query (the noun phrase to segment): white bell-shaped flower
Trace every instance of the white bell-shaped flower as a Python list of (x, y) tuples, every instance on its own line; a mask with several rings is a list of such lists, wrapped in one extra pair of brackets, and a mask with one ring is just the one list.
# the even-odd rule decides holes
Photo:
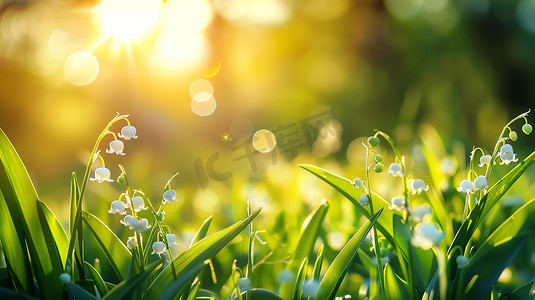
[(123, 152), (124, 148), (124, 144), (122, 141), (118, 140), (114, 140), (109, 143), (110, 148), (108, 149), (106, 149), (106, 153), (114, 153), (114, 152), (119, 155), (125, 155)]
[(143, 197), (139, 196), (136, 196), (131, 198), (132, 203), (134, 211), (137, 212), (138, 212), (142, 210), (147, 210), (147, 208), (145, 205), (145, 203)]
[(389, 206), (390, 209), (394, 209), (398, 211), (403, 211), (401, 210), (405, 209), (405, 197), (403, 196), (398, 196), (400, 197), (396, 197), (392, 198), (391, 202), (391, 206)]
[(112, 182), (114, 181), (110, 179), (111, 175), (111, 174), (110, 170), (104, 167), (100, 167), (95, 170), (95, 176), (94, 178), (90, 178), (91, 181), (97, 181), (100, 183), (105, 182), (103, 181)]
[(365, 206), (369, 205), (369, 198), (367, 194), (362, 194), (359, 198), (359, 199), (361, 206)]
[(488, 187), (487, 180), (485, 176), (481, 175), (482, 176), (478, 176), (474, 181), (475, 188), (479, 190), (482, 190)]
[(473, 182), (469, 180), (463, 180), (457, 188), (457, 190), (463, 193), (470, 194), (472, 194), (476, 189), (476, 188)]
[(364, 186), (363, 182), (360, 178), (356, 177), (354, 180), (350, 181), (351, 184), (358, 188), (362, 188)]
[(419, 194), (424, 191), (427, 191), (429, 188), (429, 186), (425, 184), (425, 182), (421, 179), (417, 179), (412, 182), (413, 194)]
[(484, 155), (480, 157), (480, 162), (479, 167), (484, 167), (482, 166), (488, 165), (486, 166), (490, 165), (492, 158), (492, 156), (490, 155)]
[(412, 244), (417, 247), (421, 247), (422, 249), (427, 250), (435, 246), (439, 245), (441, 241), (445, 238), (445, 234), (440, 230), (436, 224), (432, 223), (428, 223), (424, 222), (425, 223), (420, 223), (416, 226), (414, 230), (414, 234), (412, 240)]
[(165, 250), (166, 252), (166, 247), (164, 242), (154, 242), (152, 245), (153, 252), (150, 254), (157, 254), (159, 255), (164, 254)]
[(513, 147), (509, 144), (504, 144), (500, 149), (500, 150), (498, 154), (501, 160), (501, 165), (503, 165), (503, 164), (507, 165), (512, 162), (517, 162), (518, 160), (515, 155), (513, 151)]
[(432, 214), (432, 210), (430, 206), (423, 204), (425, 205), (419, 205), (412, 208), (411, 213), (411, 217), (414, 222), (418, 223), (423, 221), (425, 217), (425, 216), (430, 215)]
[(71, 278), (70, 274), (66, 273), (62, 273), (61, 275), (60, 273), (59, 279), (64, 283), (71, 282)]
[(457, 268), (458, 267), (460, 269), (465, 268), (468, 264), (470, 260), (466, 257), (462, 255), (460, 255), (456, 257)]
[(136, 238), (135, 236), (130, 236), (132, 237), (128, 237), (127, 243), (127, 247), (130, 249), (135, 249), (137, 247)]
[(397, 163), (391, 163), (389, 166), (387, 174), (389, 174), (395, 177), (400, 177), (404, 176), (404, 173), (403, 173), (401, 164)]
[(119, 136), (120, 137), (126, 139), (124, 140), (129, 140), (132, 138), (136, 139), (137, 137), (136, 133), (136, 129), (134, 126), (130, 126), (130, 125), (128, 126), (124, 126), (121, 131), (122, 132), (118, 134)]
[(151, 227), (148, 223), (148, 220), (144, 218), (140, 220), (136, 218), (131, 215), (127, 215), (124, 219), (120, 221), (122, 224), (137, 232), (137, 233), (141, 233), (145, 231)]
[(179, 245), (178, 240), (175, 234), (166, 234), (167, 242), (168, 240), (169, 245)]
[(108, 212), (112, 214), (126, 214), (126, 208), (129, 206), (123, 202), (119, 200), (116, 200), (111, 203), (111, 205), (110, 209)]
[(175, 191), (171, 189), (166, 191), (163, 194), (163, 204), (170, 203), (178, 200), (177, 196), (176, 191)]

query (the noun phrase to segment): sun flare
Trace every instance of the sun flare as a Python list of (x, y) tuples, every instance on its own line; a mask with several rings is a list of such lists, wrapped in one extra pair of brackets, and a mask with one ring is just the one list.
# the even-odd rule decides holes
[(101, 28), (105, 34), (117, 37), (123, 39), (129, 39), (138, 37), (150, 29), (158, 20), (160, 5), (160, 1), (156, 0), (138, 0), (134, 1), (126, 0), (102, 0), (95, 10), (101, 22)]

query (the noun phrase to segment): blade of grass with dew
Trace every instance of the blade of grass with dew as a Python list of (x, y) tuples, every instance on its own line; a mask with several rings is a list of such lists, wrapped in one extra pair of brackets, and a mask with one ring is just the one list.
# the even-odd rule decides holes
[(118, 278), (121, 280), (128, 277), (130, 262), (132, 255), (125, 245), (122, 242), (102, 221), (95, 216), (85, 211), (83, 213), (83, 220), (90, 232), (96, 240), (106, 256), (106, 258), (110, 263)]
[(503, 271), (511, 262), (518, 253), (522, 247), (527, 241), (531, 234), (531, 232), (525, 232), (527, 233), (520, 234), (512, 238), (507, 242), (497, 245), (493, 248), (469, 262), (466, 273), (464, 288), (465, 286), (464, 299), (480, 299), (487, 295)]
[(85, 261), (84, 260), (84, 264), (89, 272), (89, 273), (93, 280), (101, 296), (103, 296), (108, 293), (108, 289), (101, 276), (94, 266)]
[(223, 230), (206, 237), (193, 245), (174, 259), (173, 263), (167, 266), (158, 276), (148, 288), (145, 299), (159, 299), (165, 289), (174, 282), (174, 278), (173, 271), (178, 278), (187, 272), (189, 268), (203, 262), (208, 259), (212, 258), (231, 241), (246, 228), (249, 223), (260, 213), (261, 207), (245, 219), (237, 222), (233, 225)]
[(197, 231), (194, 236), (189, 246), (190, 247), (202, 239), (205, 238), (211, 224), (213, 218), (213, 214), (206, 219), (204, 221), (201, 226)]
[(532, 152), (530, 155), (515, 167), (490, 188), (486, 194), (482, 198), (471, 212), (458, 230), (448, 250), (448, 252), (457, 246), (465, 247), (474, 232), (489, 211), (502, 197), (515, 182), (527, 169), (535, 159), (535, 152)]
[(62, 264), (65, 264), (67, 258), (67, 254), (69, 242), (67, 235), (63, 227), (59, 221), (53, 213), (45, 203), (39, 200), (40, 208), (42, 212), (57, 246), (58, 253), (61, 256)]
[(316, 299), (334, 299), (336, 293), (345, 275), (353, 261), (362, 242), (369, 232), (385, 208), (381, 208), (378, 212), (363, 225), (350, 239), (340, 251), (331, 264), (326, 272), (319, 285), (316, 295)]
[[(181, 276), (168, 287), (165, 289), (164, 293), (160, 296), (159, 300), (171, 300), (175, 298), (180, 296), (180, 291), (183, 287), (192, 282), (200, 271), (206, 266), (207, 262), (202, 263), (197, 265), (190, 268)], [(149, 299), (151, 298), (146, 298)]]
[[(354, 204), (359, 211), (361, 213), (369, 219), (372, 217), (369, 211), (359, 204), (361, 203), (357, 200), (361, 194), (358, 189), (353, 186), (348, 179), (344, 178), (312, 165), (298, 165), (302, 168), (308, 171), (332, 186)], [(395, 213), (394, 210), (387, 209), (390, 203), (381, 198), (378, 194), (373, 193), (372, 201), (374, 209), (386, 208), (381, 216), (380, 220), (376, 222), (375, 226), (391, 244), (396, 244), (396, 240), (393, 236), (393, 229), (392, 218)], [(406, 253), (406, 249), (401, 248), (404, 259), (408, 259)]]
[(103, 297), (102, 300), (113, 299), (120, 299), (125, 297), (134, 291), (143, 281), (156, 272), (162, 267), (165, 260), (166, 259), (162, 258), (158, 260), (145, 267), (144, 270), (125, 280), (118, 284)]
[[(297, 272), (302, 263), (303, 259), (308, 257), (312, 251), (318, 236), (323, 221), (329, 208), (329, 203), (325, 199), (316, 209), (315, 211), (311, 213), (303, 223), (300, 235), (294, 253), (287, 266), (286, 269), (291, 272), (293, 277)], [(294, 285), (295, 276), (289, 282), (282, 283), (280, 287), (279, 294), (282, 298), (287, 299), (291, 298), (294, 294), (295, 283)]]
[(394, 271), (388, 262), (385, 266), (385, 286), (387, 286), (386, 293), (386, 299), (409, 299), (408, 287), (407, 283), (400, 278)]
[(3, 228), (0, 232), (0, 240), (1, 241), (8, 274), (15, 291), (29, 294), (33, 294), (34, 286), (31, 267), (24, 239), (23, 233), (15, 229), (20, 226), (20, 220), (13, 220), (8, 208), (4, 197), (0, 189), (0, 215), (2, 216), (0, 219), (0, 228)]
[[(22, 161), (11, 143), (3, 131), (0, 128), (0, 189), (2, 193), (13, 220), (19, 222), (15, 227), (23, 233), (30, 256), (30, 261), (33, 267), (33, 272), (43, 298), (48, 299), (59, 299), (63, 293), (63, 288), (59, 276), (63, 271), (63, 267), (61, 263), (61, 258), (57, 252), (57, 247), (50, 232), (42, 229), (48, 224), (41, 224), (38, 209), (38, 196), (27, 171)], [(12, 215), (18, 215), (15, 219)]]

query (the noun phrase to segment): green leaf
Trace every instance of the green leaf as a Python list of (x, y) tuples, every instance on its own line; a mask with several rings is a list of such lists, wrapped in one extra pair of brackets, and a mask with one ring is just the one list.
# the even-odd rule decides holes
[[(264, 289), (252, 289), (247, 291), (251, 297), (251, 299), (258, 300), (284, 300), (275, 293), (271, 291)], [(242, 292), (241, 295), (244, 296), (246, 292)], [(238, 297), (233, 297), (234, 300), (238, 299)]]
[(329, 208), (329, 204), (326, 200), (322, 202), (315, 211), (311, 213), (303, 223), (299, 239), (298, 240), (295, 251), (286, 269), (290, 271), (294, 277), (289, 281), (282, 284), (279, 291), (279, 294), (282, 298), (287, 299), (291, 298), (294, 294), (295, 281), (295, 277), (303, 261), (303, 259), (308, 257), (312, 251), (321, 227), (323, 221)]
[(311, 280), (319, 281), (320, 276), (321, 274), (321, 270), (323, 262), (324, 249), (324, 245), (322, 244), (318, 252), (317, 256), (312, 273), (312, 278)]
[(387, 263), (385, 266), (385, 270), (384, 274), (385, 278), (386, 294), (386, 299), (409, 299), (409, 296), (407, 283), (397, 276), (389, 264)]
[(149, 287), (145, 297), (147, 299), (158, 299), (163, 293), (174, 281), (172, 266), (178, 279), (191, 268), (213, 257), (233, 239), (244, 230), (247, 225), (260, 213), (260, 208), (245, 219), (237, 222), (233, 225), (223, 230), (209, 236), (199, 241), (182, 253), (169, 265), (163, 270)]
[(106, 285), (98, 271), (95, 268), (95, 267), (88, 263), (89, 262), (84, 261), (84, 264), (88, 270), (101, 296), (103, 296), (108, 293), (108, 289)]
[(340, 251), (333, 261), (326, 272), (319, 285), (317, 294), (316, 295), (316, 299), (334, 299), (336, 293), (344, 277), (355, 257), (362, 242), (383, 211), (382, 207), (378, 212), (363, 225), (350, 239)]
[(490, 292), (491, 288), (496, 282), (503, 271), (510, 263), (517, 254), (528, 239), (531, 232), (518, 235), (512, 238), (508, 241), (495, 246), (491, 249), (480, 255), (476, 259), (470, 259), (465, 276), (465, 299), (480, 299)]
[(186, 285), (192, 282), (200, 271), (206, 266), (207, 262), (203, 262), (189, 269), (181, 276), (176, 278), (178, 279), (171, 284), (160, 297), (159, 299), (166, 300), (170, 300), (175, 298), (180, 295), (179, 291)]
[(301, 299), (302, 290), (303, 284), (304, 283), (307, 272), (308, 259), (309, 258), (305, 257), (302, 262), (297, 274), (295, 281), (293, 284), (294, 288), (293, 287), (294, 293), (292, 299), (297, 300)]
[(509, 294), (506, 295), (502, 298), (500, 299), (507, 300), (519, 300), (532, 299), (535, 295), (535, 280), (526, 283), (522, 285)]
[(97, 298), (86, 290), (80, 286), (72, 282), (65, 282), (65, 286), (67, 290), (67, 291), (71, 297), (77, 300), (97, 300)]
[(200, 286), (200, 281), (197, 282), (197, 283), (193, 285), (190, 289), (189, 296), (188, 294), (187, 300), (195, 300), (197, 296)]
[[(13, 220), (8, 208), (4, 197), (0, 189), (0, 215), (2, 216), (0, 219), (0, 228), (3, 228), (0, 232), (0, 241), (2, 245), (9, 277), (16, 291), (20, 292), (24, 292), (29, 294), (33, 294), (34, 286), (31, 267), (22, 231), (17, 231), (16, 227), (21, 228), (22, 225), (14, 225), (22, 222), (19, 220)], [(13, 217), (18, 217), (18, 214)]]
[(0, 299), (6, 299), (29, 300), (39, 300), (39, 298), (35, 298), (25, 294), (21, 293), (19, 293), (10, 289), (2, 287), (0, 287)]
[[(365, 207), (361, 206), (359, 201), (357, 200), (362, 193), (362, 191), (353, 186), (348, 179), (339, 176), (317, 167), (310, 165), (300, 165), (300, 167), (308, 171), (332, 186), (354, 204), (359, 211), (361, 213), (369, 219), (371, 218), (371, 214)], [(393, 210), (388, 209), (390, 203), (381, 198), (378, 194), (373, 193), (372, 197), (372, 201), (374, 209), (386, 208), (380, 218), (376, 223), (376, 227), (391, 244), (395, 245), (396, 241), (393, 235), (393, 215), (396, 214)], [(407, 249), (396, 245), (400, 248), (401, 253), (405, 260), (408, 260)]]
[(191, 242), (189, 247), (190, 247), (200, 240), (207, 236), (206, 235), (208, 231), (211, 224), (212, 218), (213, 220), (213, 214), (206, 219), (204, 221), (200, 228), (198, 229), (193, 238)]
[(18, 236), (20, 237), (24, 236), (28, 250), (30, 254), (30, 259), (38, 286), (39, 286), (42, 297), (46, 299), (59, 299), (64, 291), (59, 276), (63, 270), (60, 257), (50, 231), (46, 229), (48, 225), (42, 222), (39, 213), (39, 199), (34, 187), (22, 161), (11, 143), (2, 130), (0, 130), (0, 188), (8, 210), (17, 230), (21, 231)]
[(457, 246), (464, 248), (474, 232), (490, 210), (502, 197), (514, 183), (527, 169), (535, 159), (535, 152), (532, 152), (529, 156), (520, 163), (503, 177), (495, 184), (491, 187), (474, 208), (458, 230), (448, 250), (448, 253)]
[(45, 203), (39, 200), (40, 207), (50, 230), (57, 246), (57, 251), (61, 257), (62, 265), (66, 262), (69, 243), (68, 238), (63, 227), (59, 221), (53, 213)]
[(83, 220), (91, 233), (98, 243), (117, 276), (121, 281), (129, 275), (130, 262), (132, 255), (128, 249), (116, 235), (99, 219), (95, 216), (85, 211), (83, 213)]
[(164, 257), (158, 260), (145, 267), (143, 271), (123, 281), (117, 285), (104, 296), (101, 300), (112, 299), (121, 299), (126, 297), (132, 292), (147, 278), (152, 275), (156, 272), (162, 267), (164, 261)]

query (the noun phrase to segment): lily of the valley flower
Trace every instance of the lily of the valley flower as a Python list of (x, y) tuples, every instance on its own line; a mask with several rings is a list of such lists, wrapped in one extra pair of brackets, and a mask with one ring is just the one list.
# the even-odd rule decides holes
[(509, 144), (505, 144), (500, 148), (500, 152), (498, 154), (501, 160), (501, 165), (505, 164), (506, 165), (507, 165), (512, 162), (517, 162), (518, 160), (515, 155), (513, 151), (513, 147)]
[(121, 131), (122, 132), (118, 134), (119, 136), (120, 137), (126, 139), (124, 140), (129, 140), (132, 138), (136, 139), (137, 137), (136, 133), (136, 129), (134, 126), (130, 126), (130, 125), (128, 126), (124, 126)]
[(420, 223), (416, 226), (414, 231), (414, 235), (412, 239), (412, 244), (417, 247), (421, 247), (422, 249), (427, 250), (439, 244), (445, 238), (445, 234), (440, 230), (436, 224), (432, 223), (428, 223), (424, 222), (425, 223)]
[(457, 268), (458, 267), (460, 269), (465, 268), (468, 264), (470, 259), (462, 255), (460, 255), (456, 257)]
[(112, 182), (114, 181), (110, 179), (111, 175), (111, 174), (110, 170), (104, 167), (100, 167), (95, 170), (95, 176), (94, 178), (90, 178), (91, 181), (97, 181), (100, 183), (105, 182), (103, 181)]
[(151, 227), (148, 223), (148, 220), (144, 218), (140, 220), (136, 218), (131, 215), (127, 215), (124, 219), (120, 221), (122, 224), (137, 232), (137, 233), (141, 233), (145, 231)]
[(402, 171), (402, 166), (398, 163), (391, 163), (389, 166), (387, 174), (389, 174), (395, 177), (401, 177), (405, 174)]
[(145, 207), (145, 203), (143, 197), (139, 196), (136, 196), (131, 198), (132, 203), (134, 211), (137, 212), (138, 212), (142, 210), (147, 210), (147, 207)]
[(59, 277), (62, 282), (65, 283), (70, 282), (71, 280), (71, 278), (70, 274), (66, 273), (62, 273)]
[(178, 240), (175, 234), (166, 234), (167, 242), (168, 240), (169, 245), (179, 245)]
[(119, 155), (125, 155), (123, 152), (124, 148), (124, 144), (122, 141), (118, 140), (114, 140), (109, 143), (110, 148), (108, 149), (106, 149), (106, 153), (114, 153), (114, 152)]
[(129, 206), (123, 202), (119, 200), (116, 200), (111, 203), (111, 205), (110, 209), (108, 212), (112, 214), (126, 214), (126, 208)]
[(470, 194), (472, 194), (476, 189), (476, 187), (472, 181), (468, 180), (463, 180), (457, 188), (457, 190), (463, 193)]
[(363, 182), (360, 178), (356, 177), (354, 180), (350, 181), (351, 184), (358, 188), (362, 188), (364, 186)]
[(137, 246), (136, 240), (135, 236), (131, 236), (133, 237), (129, 237), (127, 241), (127, 247), (131, 249), (135, 249)]
[(400, 197), (396, 197), (392, 198), (391, 202), (391, 206), (389, 206), (390, 209), (394, 209), (398, 211), (400, 211), (404, 209), (405, 207), (405, 197), (403, 196), (398, 196)]
[(485, 176), (481, 175), (482, 176), (478, 176), (474, 181), (475, 188), (479, 190), (482, 190), (488, 187), (487, 180)]
[(432, 210), (429, 206), (424, 204), (425, 205), (420, 205), (413, 207), (411, 213), (411, 217), (414, 221), (418, 223), (423, 221), (426, 215), (430, 215), (432, 214)]
[(421, 179), (417, 179), (412, 182), (413, 194), (419, 194), (424, 191), (427, 191), (429, 188), (429, 186), (425, 184), (425, 182)]
[(166, 247), (164, 242), (154, 242), (152, 246), (153, 252), (150, 254), (157, 254), (159, 255), (164, 254), (165, 250), (166, 252)]
[(486, 166), (490, 165), (492, 158), (492, 156), (490, 155), (484, 155), (480, 157), (480, 162), (479, 167), (484, 167), (482, 166), (488, 165)]
[(174, 201), (178, 201), (177, 195), (175, 191), (171, 189), (166, 191), (163, 194), (163, 204), (170, 203)]
[(361, 206), (365, 206), (369, 205), (369, 198), (367, 194), (362, 194), (359, 198), (359, 199)]

